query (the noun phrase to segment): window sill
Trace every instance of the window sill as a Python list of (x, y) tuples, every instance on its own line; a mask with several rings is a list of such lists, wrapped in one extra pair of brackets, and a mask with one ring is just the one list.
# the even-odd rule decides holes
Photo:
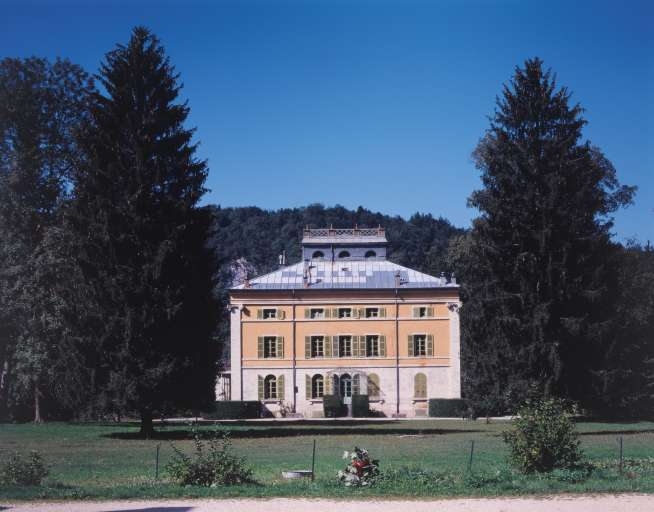
[(429, 399), (427, 398), (421, 398), (415, 397), (413, 398), (412, 399), (412, 404), (421, 403), (425, 403), (429, 401)]
[(261, 401), (263, 402), (261, 403), (268, 404), (281, 404), (283, 400), (281, 399), (265, 399)]

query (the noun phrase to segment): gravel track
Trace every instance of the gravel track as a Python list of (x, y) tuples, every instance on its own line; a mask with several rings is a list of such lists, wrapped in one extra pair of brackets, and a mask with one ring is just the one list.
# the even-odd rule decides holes
[(317, 499), (289, 499), (285, 498), (265, 499), (202, 499), (97, 501), (0, 503), (0, 510), (23, 512), (31, 511), (44, 512), (245, 512), (328, 512), (359, 510), (365, 502), (365, 509), (374, 512), (555, 512), (654, 512), (654, 495), (632, 494), (624, 494), (612, 495), (602, 494), (600, 495), (561, 495), (538, 497), (453, 499), (429, 500), (363, 500), (356, 501)]

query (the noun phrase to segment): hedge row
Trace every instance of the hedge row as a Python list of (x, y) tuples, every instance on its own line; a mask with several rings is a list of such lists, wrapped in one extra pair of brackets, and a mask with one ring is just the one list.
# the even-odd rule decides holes
[(466, 413), (467, 409), (465, 400), (461, 399), (444, 399), (441, 398), (437, 399), (429, 399), (429, 417), (463, 417)]
[(213, 410), (202, 415), (206, 419), (214, 419), (218, 420), (223, 419), (245, 419), (260, 418), (261, 404), (259, 401), (216, 401)]

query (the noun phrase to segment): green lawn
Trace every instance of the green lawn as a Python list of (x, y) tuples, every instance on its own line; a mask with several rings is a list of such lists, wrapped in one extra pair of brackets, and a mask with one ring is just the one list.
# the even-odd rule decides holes
[[(353, 493), (400, 496), (517, 494), (538, 492), (629, 491), (654, 492), (654, 422), (577, 424), (584, 452), (589, 460), (610, 462), (618, 457), (618, 435), (623, 437), (625, 459), (651, 459), (639, 467), (628, 466), (621, 476), (614, 465), (594, 472), (587, 479), (565, 474), (553, 477), (523, 476), (510, 472), (506, 464), (506, 448), (499, 433), (510, 425), (501, 422), (428, 420), (420, 421), (389, 421), (379, 422), (283, 422), (225, 423), (222, 428), (230, 431), (235, 450), (248, 461), (259, 484), (228, 488), (206, 489), (180, 488), (166, 482), (165, 465), (172, 453), (171, 443), (185, 450), (191, 450), (187, 426), (170, 425), (159, 430), (158, 439), (146, 440), (137, 439), (138, 426), (126, 424), (76, 424), (56, 423), (41, 425), (0, 424), (0, 462), (11, 452), (38, 450), (50, 465), (50, 475), (42, 488), (0, 488), (0, 498), (71, 497), (257, 496), (290, 495), (343, 496)], [(335, 483), (336, 471), (343, 468), (342, 452), (356, 446), (366, 447), (380, 461), (382, 471), (394, 476), (371, 488), (346, 490)], [(310, 469), (312, 442), (317, 441), (315, 482), (286, 482), (281, 477), (281, 469)], [(154, 481), (156, 446), (160, 444), (160, 480)], [(475, 443), (472, 474), (467, 471), (472, 439)], [(205, 433), (216, 427), (204, 425), (200, 430)]]

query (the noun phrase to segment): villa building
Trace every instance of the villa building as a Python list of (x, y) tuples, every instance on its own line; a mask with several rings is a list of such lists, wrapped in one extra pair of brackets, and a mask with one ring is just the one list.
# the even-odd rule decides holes
[(320, 417), (323, 411), (321, 398), (326, 394), (339, 394), (347, 404), (353, 394), (368, 394), (372, 409), (388, 416), (426, 416), (428, 398), (460, 398), (459, 288), (454, 279), (430, 276), (396, 264), (386, 259), (387, 240), (383, 228), (370, 229), (304, 229), (302, 243), (302, 262), (288, 266), (282, 265), (274, 272), (251, 279), (230, 290), (231, 324), (231, 400), (260, 400), (272, 414), (292, 411), (308, 417)]

